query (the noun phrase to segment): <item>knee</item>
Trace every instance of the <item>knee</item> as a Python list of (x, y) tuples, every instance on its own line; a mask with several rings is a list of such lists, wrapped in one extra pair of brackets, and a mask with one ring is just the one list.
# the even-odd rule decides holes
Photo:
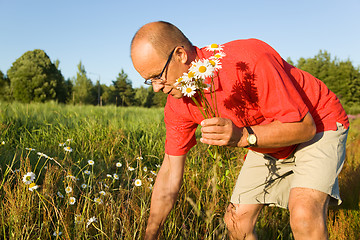
[(315, 229), (319, 230), (325, 228), (326, 226), (326, 220), (323, 213), (324, 212), (319, 209), (313, 208), (314, 207), (301, 205), (299, 206), (293, 207), (290, 211), (290, 223), (291, 227), (294, 232), (311, 232)]
[(256, 216), (254, 220), (254, 216), (252, 213), (246, 210), (242, 210), (239, 206), (233, 204), (229, 204), (225, 213), (224, 217), (224, 221), (231, 236), (232, 235), (241, 235), (245, 236), (253, 234), (254, 232), (255, 225), (256, 221)]

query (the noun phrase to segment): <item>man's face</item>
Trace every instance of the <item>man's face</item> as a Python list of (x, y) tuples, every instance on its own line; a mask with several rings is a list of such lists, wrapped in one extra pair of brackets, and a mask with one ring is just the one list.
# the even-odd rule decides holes
[(141, 42), (132, 48), (132, 58), (133, 64), (135, 68), (144, 79), (157, 78), (163, 70), (160, 81), (154, 81), (152, 84), (154, 91), (157, 92), (161, 91), (167, 94), (171, 95), (176, 98), (184, 97), (180, 90), (175, 87), (176, 79), (180, 77), (183, 73), (187, 71), (188, 67), (181, 59), (181, 55), (178, 54), (178, 49), (176, 48), (170, 58), (168, 65), (166, 65), (167, 59), (159, 55), (150, 43), (145, 42), (141, 43)]

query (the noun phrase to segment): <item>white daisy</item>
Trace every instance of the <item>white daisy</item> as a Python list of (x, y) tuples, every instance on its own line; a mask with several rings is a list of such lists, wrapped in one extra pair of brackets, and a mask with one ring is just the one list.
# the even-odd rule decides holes
[(122, 167), (122, 163), (118, 162), (116, 163), (116, 167), (119, 167), (117, 168)]
[(65, 177), (68, 178), (69, 178), (73, 180), (73, 181), (80, 180), (74, 176), (70, 174)]
[(208, 51), (222, 51), (224, 46), (223, 45), (219, 45), (214, 43), (214, 44), (209, 45), (204, 48)]
[(23, 178), (23, 182), (27, 185), (28, 185), (33, 182), (36, 176), (33, 172), (29, 172), (25, 174)]
[(88, 164), (90, 165), (94, 165), (95, 162), (92, 160), (88, 160)]
[(89, 219), (88, 220), (86, 226), (88, 228), (90, 224), (94, 223), (92, 222), (97, 222), (97, 218), (94, 216)]
[(148, 168), (145, 166), (144, 168), (143, 166), (143, 171), (146, 172), (147, 172)]
[(72, 139), (67, 139), (66, 142), (70, 142), (74, 140)]
[(94, 197), (94, 202), (99, 203), (97, 204), (102, 204), (103, 202), (104, 201), (100, 198), (96, 197), (95, 199)]
[(81, 183), (81, 188), (85, 189), (87, 186), (87, 184), (83, 183), (82, 185)]
[(71, 152), (74, 150), (69, 146), (65, 147), (64, 146), (64, 150), (67, 152)]
[(35, 149), (31, 148), (25, 148), (26, 150), (31, 151), (35, 151)]
[(118, 174), (114, 173), (113, 176), (114, 179), (116, 180), (120, 179), (119, 178)]
[(65, 192), (67, 193), (71, 193), (73, 191), (72, 187), (68, 186), (65, 188)]
[(70, 197), (69, 199), (69, 203), (70, 205), (74, 205), (76, 201), (76, 198), (74, 197)]
[(143, 159), (140, 155), (140, 157), (135, 158), (138, 160), (142, 160)]
[(214, 67), (210, 62), (208, 59), (204, 59), (196, 61), (195, 60), (195, 65), (193, 65), (190, 67), (190, 71), (194, 72), (195, 77), (198, 78), (205, 79), (205, 78), (213, 76), (215, 68)]
[(83, 174), (90, 175), (91, 172), (89, 170), (85, 170), (84, 172), (85, 173)]
[(158, 174), (156, 172), (151, 170), (150, 173), (151, 173), (155, 176)]
[(59, 191), (58, 190), (57, 194), (60, 198), (64, 198), (64, 195)]
[(221, 59), (227, 55), (223, 52), (218, 52), (213, 55), (215, 56), (211, 56), (210, 59)]
[(153, 182), (153, 178), (149, 178), (147, 179), (151, 182)]
[(106, 195), (106, 192), (105, 191), (100, 191), (99, 194), (104, 195), (102, 196)]
[(60, 231), (55, 231), (53, 234), (53, 236), (59, 236), (63, 233)]
[(135, 182), (135, 186), (141, 186), (142, 184), (142, 183), (140, 179), (136, 179)]
[(196, 86), (193, 84), (188, 84), (184, 86), (183, 86), (181, 90), (181, 91), (185, 96), (190, 97), (194, 96), (194, 95), (196, 92)]
[(59, 143), (60, 148), (61, 147), (63, 147), (67, 144), (63, 143)]
[(35, 190), (39, 188), (40, 187), (33, 182), (29, 184), (29, 190), (31, 191)]
[(107, 177), (112, 178), (113, 176), (111, 174), (107, 174)]
[(132, 167), (128, 167), (129, 172), (130, 171), (134, 171), (136, 169)]
[(1, 145), (5, 145), (5, 141), (3, 141), (2, 140)]
[(212, 66), (213, 66), (215, 70), (218, 70), (222, 68), (222, 67), (221, 63), (219, 59), (217, 59), (213, 58), (215, 59), (210, 59), (209, 61)]

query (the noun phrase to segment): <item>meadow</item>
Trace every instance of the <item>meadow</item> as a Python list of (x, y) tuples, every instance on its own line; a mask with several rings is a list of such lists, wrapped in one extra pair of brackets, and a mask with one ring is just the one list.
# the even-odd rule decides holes
[[(133, 107), (123, 108), (112, 106), (101, 107), (60, 105), (55, 103), (38, 104), (0, 103), (0, 239), (143, 239), (148, 215), (152, 188), (164, 154), (165, 131), (162, 108), (141, 108)], [(227, 239), (223, 216), (231, 194), (232, 188), (239, 173), (246, 150), (226, 148), (222, 160), (214, 161), (208, 153), (206, 145), (199, 143), (188, 154), (183, 184), (176, 204), (166, 222), (160, 239)], [(339, 178), (343, 202), (342, 206), (329, 208), (328, 227), (330, 239), (360, 239), (360, 233), (360, 134), (360, 119), (353, 119), (351, 125), (347, 146), (347, 159)], [(287, 210), (269, 207), (264, 207), (257, 223), (257, 232), (260, 239), (293, 239), (289, 223), (289, 214)]]

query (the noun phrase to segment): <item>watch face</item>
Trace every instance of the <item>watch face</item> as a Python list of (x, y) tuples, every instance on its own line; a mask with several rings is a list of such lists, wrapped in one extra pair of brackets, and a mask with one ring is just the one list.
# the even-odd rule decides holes
[(249, 144), (251, 145), (255, 145), (257, 140), (255, 135), (254, 134), (250, 134), (248, 140)]

